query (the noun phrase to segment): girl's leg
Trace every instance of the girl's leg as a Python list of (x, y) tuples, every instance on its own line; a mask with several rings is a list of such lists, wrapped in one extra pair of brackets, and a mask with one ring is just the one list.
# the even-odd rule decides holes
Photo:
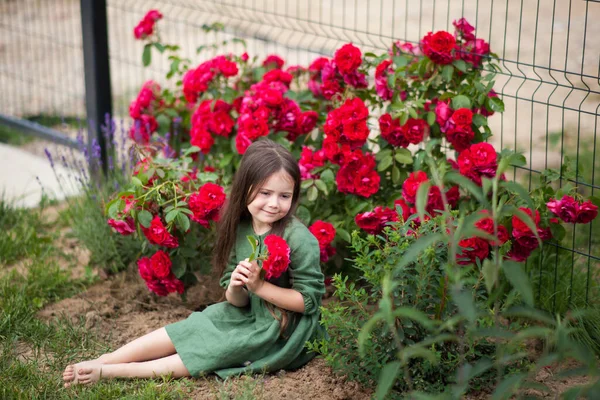
[(107, 379), (120, 377), (129, 378), (151, 378), (169, 375), (175, 378), (190, 376), (190, 374), (177, 353), (169, 356), (149, 361), (112, 364), (103, 364), (91, 362), (84, 366), (78, 368), (77, 373), (78, 378), (76, 383), (87, 384), (96, 382), (100, 379)]
[(103, 364), (116, 364), (152, 360), (162, 358), (177, 353), (174, 346), (164, 327), (163, 327), (136, 339), (130, 342), (111, 353), (104, 354), (96, 360)]
[(79, 380), (79, 375), (78, 370), (90, 364), (115, 364), (144, 361), (162, 358), (176, 353), (175, 348), (168, 335), (164, 327), (154, 331), (134, 340), (111, 353), (104, 354), (97, 359), (83, 362), (75, 365), (68, 365), (63, 374), (63, 379), (67, 388), (75, 380)]

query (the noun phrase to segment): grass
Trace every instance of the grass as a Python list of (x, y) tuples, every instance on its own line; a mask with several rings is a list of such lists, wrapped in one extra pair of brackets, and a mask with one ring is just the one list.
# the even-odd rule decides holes
[[(72, 262), (53, 244), (60, 236), (52, 229), (64, 227), (70, 221), (63, 216), (54, 224), (46, 222), (41, 215), (47, 204), (43, 200), (41, 209), (31, 210), (19, 210), (0, 198), (0, 226), (3, 260), (0, 264), (0, 399), (11, 399), (183, 399), (192, 398), (199, 385), (207, 385), (212, 393), (211, 398), (244, 400), (260, 398), (263, 386), (262, 379), (253, 379), (249, 377), (221, 382), (206, 378), (202, 380), (161, 378), (150, 380), (119, 380), (103, 381), (91, 386), (81, 386), (65, 389), (62, 380), (62, 373), (66, 365), (95, 357), (111, 350), (110, 339), (104, 339), (93, 329), (85, 329), (85, 317), (74, 321), (66, 317), (58, 317), (48, 321), (39, 320), (37, 314), (44, 306), (84, 291), (94, 281), (88, 278), (74, 279), (71, 274)], [(4, 256), (4, 249), (9, 249), (9, 258)], [(19, 268), (13, 266), (14, 261), (19, 263)]]

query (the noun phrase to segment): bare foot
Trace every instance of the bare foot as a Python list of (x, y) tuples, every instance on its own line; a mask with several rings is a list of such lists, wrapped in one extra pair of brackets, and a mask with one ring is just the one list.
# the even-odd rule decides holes
[(75, 369), (74, 365), (68, 365), (63, 373), (63, 377), (64, 385), (65, 387), (69, 387), (74, 383), (76, 376)]
[(77, 383), (82, 384), (91, 384), (96, 382), (100, 380), (102, 376), (102, 364), (97, 362), (90, 361), (85, 363), (75, 365), (77, 376)]
[(94, 366), (100, 365), (100, 366), (104, 363), (98, 359), (86, 361), (81, 362), (74, 365), (68, 365), (63, 373), (63, 377), (64, 385), (67, 388), (75, 384), (85, 383), (90, 380), (86, 378), (86, 382), (82, 382), (83, 375), (80, 371), (84, 370), (88, 370)]

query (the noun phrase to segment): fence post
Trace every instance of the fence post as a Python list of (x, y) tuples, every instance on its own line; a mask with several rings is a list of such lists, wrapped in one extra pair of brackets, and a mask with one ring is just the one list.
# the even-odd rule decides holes
[(88, 126), (88, 148), (92, 150), (92, 144), (95, 138), (100, 148), (100, 156), (102, 172), (106, 174), (108, 165), (107, 140), (112, 140), (109, 128), (106, 138), (101, 129), (107, 115), (112, 116), (112, 101), (108, 46), (107, 15), (106, 0), (80, 0), (83, 46), (86, 100), (86, 107)]

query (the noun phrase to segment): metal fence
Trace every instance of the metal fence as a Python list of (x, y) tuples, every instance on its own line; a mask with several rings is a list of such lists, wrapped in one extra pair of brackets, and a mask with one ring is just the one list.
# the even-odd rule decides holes
[[(600, 3), (582, 0), (304, 0), (171, 0), (157, 1), (135, 0), (107, 0), (112, 101), (115, 115), (125, 118), (130, 101), (147, 78), (163, 82), (168, 62), (155, 57), (150, 68), (141, 67), (142, 43), (134, 39), (132, 29), (148, 9), (157, 8), (165, 17), (159, 24), (163, 42), (182, 45), (183, 54), (198, 63), (209, 54), (196, 54), (196, 47), (236, 36), (246, 39), (248, 54), (262, 56), (275, 52), (285, 57), (289, 64), (307, 64), (318, 55), (330, 55), (342, 44), (352, 42), (365, 51), (383, 52), (395, 39), (417, 43), (428, 31), (453, 30), (452, 21), (464, 17), (477, 28), (476, 35), (490, 43), (492, 51), (499, 56), (502, 70), (494, 87), (506, 104), (506, 112), (489, 120), (495, 146), (524, 152), (529, 166), (515, 171), (515, 177), (533, 188), (543, 168), (559, 168), (562, 163), (572, 164), (574, 175), (565, 174), (560, 184), (577, 184), (584, 195), (597, 195), (598, 181), (596, 155), (600, 102)], [(84, 86), (79, 0), (0, 0), (0, 55), (0, 84), (3, 94), (0, 98), (0, 113), (23, 118), (40, 112), (84, 117)], [(578, 306), (598, 297), (598, 274), (600, 270), (600, 222), (568, 230), (569, 245), (549, 247), (528, 267), (538, 289), (538, 298), (547, 309), (562, 311), (567, 307)], [(226, 31), (216, 34), (203, 32), (202, 25), (223, 22)], [(242, 47), (231, 47), (232, 51), (242, 52)]]

